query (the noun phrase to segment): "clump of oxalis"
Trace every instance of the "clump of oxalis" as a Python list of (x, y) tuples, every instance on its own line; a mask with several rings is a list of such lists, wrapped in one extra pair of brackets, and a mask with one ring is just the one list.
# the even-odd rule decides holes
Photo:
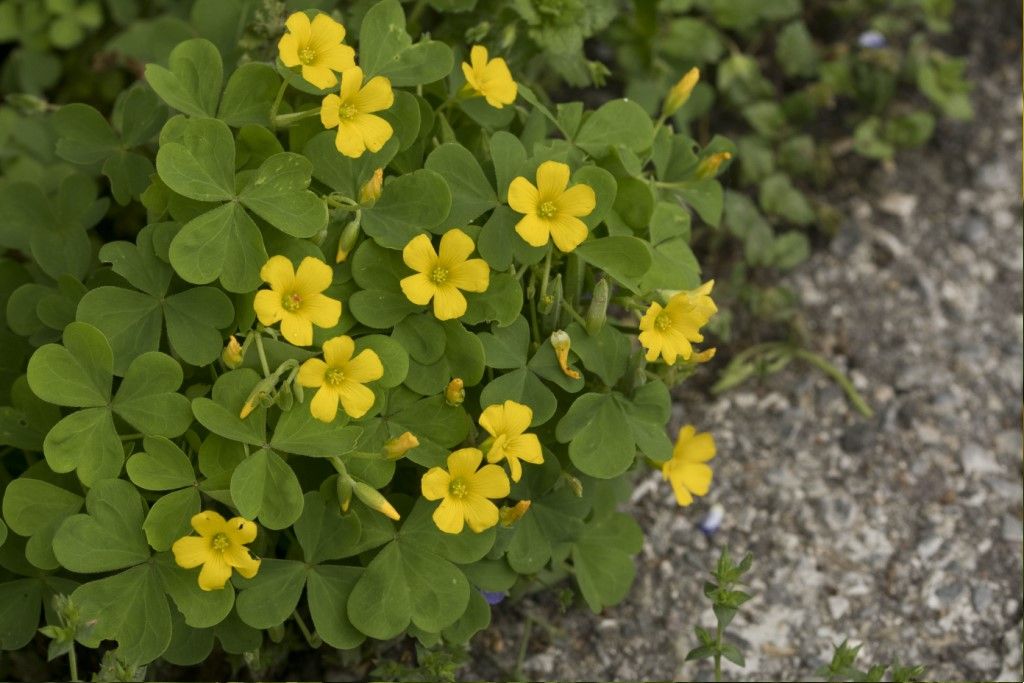
[[(207, 39), (187, 39), (118, 97), (110, 117), (84, 104), (40, 107), (36, 115), (52, 133), (54, 156), (46, 174), (5, 171), (1, 184), (5, 357), (2, 418), (3, 520), (0, 529), (0, 648), (28, 648), (41, 625), (53, 656), (67, 656), (75, 679), (81, 647), (105, 649), (104, 675), (130, 675), (156, 660), (187, 666), (203, 662), (215, 648), (256, 659), (261, 648), (294, 627), (312, 644), (345, 649), (409, 634), (425, 645), (466, 642), (489, 623), (491, 605), (526, 586), (569, 578), (594, 612), (621, 601), (630, 588), (643, 535), (629, 514), (620, 510), (636, 468), (659, 467), (683, 507), (709, 490), (715, 446), (712, 435), (689, 424), (669, 439), (670, 389), (715, 352), (697, 347), (716, 307), (689, 246), (692, 201), (722, 191), (713, 177), (728, 153), (700, 147), (665, 123), (694, 88), (692, 75), (670, 89), (657, 120), (631, 101), (617, 99), (589, 112), (578, 101), (551, 106), (485, 46), (411, 40), (399, 2), (383, 0), (361, 17), (355, 42), (340, 18), (312, 10), (290, 14), (264, 56), (235, 66)], [(630, 198), (640, 186), (660, 196), (649, 222), (630, 214)], [(105, 241), (111, 216), (142, 215), (131, 239)]]

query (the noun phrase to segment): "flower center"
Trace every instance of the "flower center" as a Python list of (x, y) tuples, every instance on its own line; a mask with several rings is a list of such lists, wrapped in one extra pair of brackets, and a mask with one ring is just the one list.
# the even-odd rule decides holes
[(668, 330), (673, 325), (673, 321), (670, 315), (666, 312), (661, 312), (656, 318), (654, 324), (657, 329), (663, 332)]
[(449, 485), (449, 492), (451, 496), (457, 499), (462, 499), (468, 494), (468, 487), (464, 479), (460, 478), (454, 478)]
[(331, 386), (338, 386), (344, 381), (345, 377), (344, 372), (339, 368), (334, 368), (332, 367), (327, 370), (325, 374), (325, 382)]
[(211, 545), (214, 550), (222, 552), (226, 551), (231, 545), (230, 539), (223, 533), (218, 533), (212, 538)]
[(339, 118), (343, 120), (348, 120), (353, 118), (357, 115), (358, 111), (354, 105), (348, 103), (339, 105)]
[(298, 56), (300, 62), (304, 65), (311, 65), (316, 61), (317, 55), (316, 51), (311, 46), (304, 46), (299, 52)]
[(302, 300), (301, 296), (296, 293), (291, 293), (282, 297), (282, 307), (289, 312), (296, 312), (301, 308)]
[(449, 270), (441, 266), (437, 266), (430, 272), (429, 277), (430, 281), (436, 285), (441, 285), (445, 283), (449, 276)]
[(542, 218), (549, 219), (555, 216), (557, 212), (557, 208), (553, 201), (545, 201), (539, 205), (537, 213)]

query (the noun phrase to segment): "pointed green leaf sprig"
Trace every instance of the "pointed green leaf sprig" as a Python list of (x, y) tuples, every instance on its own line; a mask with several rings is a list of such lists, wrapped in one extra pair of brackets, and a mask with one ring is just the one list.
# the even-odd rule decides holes
[(686, 654), (686, 661), (710, 658), (714, 659), (715, 681), (721, 681), (721, 661), (723, 657), (739, 667), (745, 666), (745, 660), (738, 646), (726, 640), (724, 632), (742, 605), (750, 599), (750, 595), (736, 588), (742, 577), (752, 567), (753, 557), (749, 552), (738, 564), (733, 562), (727, 549), (723, 549), (712, 575), (714, 580), (705, 582), (703, 592), (711, 601), (717, 624), (714, 634), (699, 626), (694, 627), (700, 645)]
[(90, 486), (99, 480), (118, 476), (124, 462), (124, 450), (115, 420), (115, 415), (144, 435), (173, 438), (182, 435), (192, 422), (188, 399), (177, 392), (183, 378), (181, 366), (172, 358), (158, 352), (147, 352), (134, 359), (128, 367), (117, 391), (113, 391), (113, 352), (103, 333), (87, 323), (73, 322), (64, 329), (63, 344), (47, 344), (36, 351), (30, 360), (27, 373), (29, 385), (38, 397), (56, 405), (80, 409), (61, 419), (44, 438), (43, 451), (49, 465), (56, 472), (75, 471), (83, 484)]

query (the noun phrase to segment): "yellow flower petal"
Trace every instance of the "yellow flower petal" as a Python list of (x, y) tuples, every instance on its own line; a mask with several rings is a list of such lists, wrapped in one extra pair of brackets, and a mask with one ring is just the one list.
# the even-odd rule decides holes
[(303, 79), (321, 90), (332, 87), (337, 84), (337, 76), (327, 65), (316, 64), (314, 65), (302, 65), (301, 72)]
[(336, 388), (337, 395), (346, 413), (351, 417), (357, 419), (365, 415), (375, 403), (375, 396), (373, 391), (362, 384), (352, 381), (345, 381)]
[(484, 466), (470, 477), (470, 491), (474, 494), (490, 498), (501, 498), (507, 496), (510, 491), (509, 480), (503, 469), (497, 465), (489, 464)]
[(311, 24), (307, 15), (302, 12), (295, 12), (288, 17), (285, 23), (287, 29), (296, 39), (301, 44), (308, 42), (310, 38)]
[(318, 327), (327, 328), (335, 327), (340, 319), (342, 310), (341, 302), (322, 294), (317, 294), (304, 301), (299, 313)]
[(260, 276), (263, 281), (269, 284), (272, 289), (279, 292), (290, 290), (293, 286), (296, 274), (291, 262), (286, 256), (277, 255), (270, 258), (262, 267), (260, 272)]
[(563, 193), (569, 181), (570, 169), (566, 163), (548, 160), (542, 163), (538, 168), (536, 174), (537, 186), (541, 201), (548, 201), (553, 200)]
[(337, 414), (339, 399), (337, 392), (333, 388), (326, 386), (321, 386), (317, 391), (310, 403), (310, 413), (316, 419), (322, 422), (328, 423), (333, 421)]
[(203, 537), (211, 537), (219, 533), (224, 532), (227, 522), (221, 515), (214, 511), (204, 511), (192, 516), (190, 521), (193, 529)]
[(470, 61), (473, 69), (477, 71), (481, 72), (485, 69), (488, 62), (488, 51), (486, 47), (482, 45), (475, 45), (471, 48), (470, 57)]
[(322, 360), (318, 358), (310, 358), (301, 365), (297, 377), (298, 383), (304, 387), (313, 388), (320, 387), (324, 381), (324, 375), (327, 369), (327, 364)]
[(531, 213), (526, 215), (519, 221), (515, 227), (517, 234), (533, 247), (540, 247), (548, 243), (551, 231), (551, 223)]
[(340, 368), (350, 361), (354, 352), (355, 347), (354, 340), (350, 337), (346, 335), (340, 335), (325, 341), (322, 348), (326, 365), (332, 368)]
[(390, 80), (382, 76), (376, 76), (368, 81), (353, 99), (352, 103), (361, 113), (370, 113), (389, 109), (393, 104), (394, 96)]
[(319, 58), (322, 64), (335, 72), (342, 72), (355, 66), (355, 52), (353, 48), (347, 45), (337, 44), (323, 49), (319, 56)]
[(528, 463), (537, 464), (543, 463), (543, 454), (541, 445), (537, 435), (527, 433), (509, 438), (505, 445), (504, 449), (507, 457), (510, 461), (515, 460), (521, 460)]
[(473, 292), (483, 292), (487, 290), (489, 283), (490, 266), (482, 259), (471, 259), (450, 268), (447, 283), (461, 290)]
[(390, 123), (381, 117), (371, 114), (361, 114), (352, 120), (362, 138), (365, 148), (374, 153), (379, 151), (393, 135), (393, 129)]
[(649, 331), (645, 331), (638, 334), (638, 340), (646, 350), (645, 358), (649, 362), (653, 362), (661, 355), (663, 344), (663, 336), (657, 333)]
[(205, 591), (209, 591), (223, 589), (225, 585), (230, 578), (231, 572), (231, 568), (227, 563), (221, 553), (212, 553), (203, 565), (198, 581), (200, 588)]
[(379, 380), (383, 375), (384, 369), (378, 354), (371, 349), (365, 349), (349, 361), (344, 368), (345, 377), (355, 382), (363, 384), (372, 381)]
[(550, 229), (551, 239), (559, 250), (567, 253), (572, 251), (588, 237), (588, 228), (580, 219), (568, 215), (560, 214), (550, 222)]
[(408, 242), (403, 249), (403, 260), (406, 265), (412, 269), (421, 273), (425, 273), (431, 271), (436, 265), (438, 260), (438, 256), (432, 244), (429, 235), (422, 234), (417, 236)]
[(577, 217), (586, 216), (590, 214), (594, 209), (596, 205), (596, 196), (593, 189), (589, 186), (585, 184), (578, 184), (565, 190), (558, 198), (555, 202), (559, 212)]
[(226, 522), (225, 532), (233, 544), (242, 545), (252, 543), (256, 538), (258, 530), (254, 522), (241, 517), (236, 516)]
[(365, 150), (365, 145), (361, 135), (358, 130), (351, 121), (338, 121), (338, 131), (335, 138), (335, 146), (338, 151), (348, 157), (353, 158), (357, 158), (361, 156)]
[(284, 34), (278, 42), (278, 53), (282, 63), (287, 67), (291, 68), (299, 65), (300, 61), (298, 53), (299, 48), (299, 44), (295, 34), (289, 32)]
[(424, 305), (428, 304), (435, 294), (437, 288), (424, 273), (418, 273), (404, 278), (400, 282), (400, 286), (403, 292), (412, 303), (419, 305)]
[(521, 434), (529, 428), (533, 418), (533, 411), (529, 406), (510, 400), (506, 400), (502, 405), (504, 416), (505, 432), (511, 436)]
[(253, 557), (246, 548), (239, 546), (233, 546), (224, 552), (224, 558), (228, 565), (236, 570), (242, 576), (247, 579), (255, 576), (262, 562), (258, 559)]
[(483, 454), (479, 449), (473, 448), (463, 448), (452, 452), (447, 459), (447, 464), (448, 470), (452, 478), (467, 478), (472, 476), (476, 471), (483, 459)]
[(684, 463), (681, 467), (677, 468), (675, 475), (682, 484), (693, 494), (697, 496), (703, 496), (707, 494), (713, 477), (713, 472), (710, 466), (703, 463)]
[(332, 268), (323, 261), (315, 257), (305, 257), (300, 264), (295, 274), (294, 289), (303, 299), (322, 292), (331, 285), (334, 273)]
[(710, 433), (701, 433), (694, 436), (685, 443), (684, 450), (681, 457), (685, 462), (700, 463), (706, 462), (714, 458), (716, 453), (716, 446), (713, 437)]
[(473, 532), (479, 533), (496, 525), (499, 518), (498, 508), (492, 502), (481, 496), (470, 494), (462, 502), (463, 514), (466, 522)]
[(204, 563), (210, 555), (212, 551), (209, 540), (195, 536), (186, 536), (175, 541), (171, 548), (174, 555), (176, 564), (182, 568), (189, 569), (196, 567)]
[(440, 243), (438, 262), (443, 268), (451, 269), (466, 260), (475, 249), (474, 241), (462, 230), (455, 228), (443, 233)]
[(445, 498), (434, 512), (432, 516), (433, 520), (438, 528), (443, 532), (451, 534), (459, 534), (463, 529), (465, 521), (465, 516), (462, 503), (449, 498)]
[(421, 490), (424, 497), (428, 500), (437, 500), (443, 498), (448, 495), (451, 477), (442, 467), (433, 467), (425, 473), (421, 479)]
[(340, 103), (340, 99), (338, 95), (334, 94), (329, 94), (324, 97), (321, 104), (320, 117), (322, 124), (325, 128), (333, 128), (338, 126), (340, 121), (339, 113)]
[(273, 290), (268, 290), (264, 289), (257, 292), (253, 303), (256, 314), (261, 324), (268, 326), (275, 324), (281, 320), (285, 312), (281, 302), (281, 295)]
[(456, 319), (465, 314), (467, 307), (467, 302), (464, 296), (455, 286), (445, 285), (435, 289), (433, 301), (433, 309), (435, 317), (439, 320), (449, 320)]
[(310, 31), (312, 40), (319, 56), (323, 49), (332, 45), (343, 42), (346, 32), (344, 26), (325, 13), (318, 13), (311, 22), (310, 27)]
[(508, 204), (514, 211), (524, 214), (532, 214), (536, 212), (539, 202), (539, 194), (537, 188), (524, 177), (519, 176), (513, 179), (508, 188)]
[(346, 104), (352, 104), (354, 98), (361, 88), (363, 79), (363, 72), (360, 67), (356, 66), (343, 72), (341, 77), (340, 96), (342, 102)]
[(290, 343), (297, 346), (310, 346), (313, 342), (313, 331), (311, 322), (297, 315), (286, 312), (283, 316), (280, 328), (282, 336)]

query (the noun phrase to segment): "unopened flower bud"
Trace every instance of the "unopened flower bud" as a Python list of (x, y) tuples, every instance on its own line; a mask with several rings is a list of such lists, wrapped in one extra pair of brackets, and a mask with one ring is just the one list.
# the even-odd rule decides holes
[(380, 197), (382, 193), (383, 179), (383, 169), (378, 167), (374, 172), (371, 178), (361, 187), (359, 195), (359, 203), (366, 206), (372, 206)]
[(576, 497), (582, 497), (583, 493), (583, 486), (581, 481), (576, 477), (565, 472), (563, 472), (564, 477), (568, 486)]
[(451, 380), (446, 387), (444, 395), (447, 403), (451, 406), (456, 407), (462, 405), (465, 399), (464, 381), (460, 378), (455, 377)]
[(358, 238), (360, 227), (360, 223), (359, 219), (355, 219), (347, 224), (340, 235), (336, 255), (336, 263), (340, 263), (344, 262), (352, 251)]
[(698, 364), (702, 364), (707, 362), (714, 358), (716, 354), (716, 347), (712, 347), (702, 351), (693, 353), (688, 360), (691, 363)]
[(389, 440), (385, 443), (383, 448), (384, 454), (389, 460), (397, 460), (403, 457), (410, 450), (419, 446), (420, 442), (415, 435), (408, 431), (400, 435)]
[(610, 288), (606, 279), (602, 278), (596, 283), (589, 308), (585, 317), (586, 329), (591, 336), (598, 334), (603, 327), (606, 320), (610, 293)]
[(336, 486), (337, 493), (340, 506), (342, 512), (348, 512), (353, 494), (353, 486), (351, 478), (346, 475), (339, 475), (337, 479)]
[(732, 158), (732, 153), (725, 151), (713, 154), (701, 160), (695, 172), (696, 179), (704, 179), (714, 177), (722, 164)]
[(513, 507), (504, 506), (499, 510), (500, 522), (503, 527), (509, 527), (523, 517), (531, 505), (531, 500), (523, 500), (518, 502)]
[(235, 369), (239, 367), (243, 360), (242, 347), (235, 336), (231, 335), (227, 343), (222, 351), (221, 359), (225, 366), (230, 369)]
[(561, 370), (566, 376), (572, 379), (579, 379), (581, 376), (579, 372), (569, 366), (568, 356), (571, 345), (571, 340), (569, 334), (562, 330), (555, 330), (550, 337), (550, 342), (554, 348)]
[(695, 86), (698, 82), (700, 77), (700, 72), (698, 68), (694, 67), (689, 70), (670, 90), (663, 103), (662, 112), (662, 116), (666, 117), (670, 116), (680, 109), (689, 99)]
[(381, 493), (364, 482), (352, 480), (352, 489), (357, 498), (370, 508), (380, 513), (393, 520), (397, 521), (400, 519), (400, 515)]

